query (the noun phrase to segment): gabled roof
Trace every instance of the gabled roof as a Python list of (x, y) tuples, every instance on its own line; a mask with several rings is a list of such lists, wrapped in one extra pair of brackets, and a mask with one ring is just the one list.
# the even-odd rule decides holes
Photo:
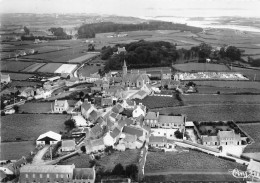
[(112, 109), (113, 112), (115, 113), (119, 113), (123, 112), (124, 109), (121, 104), (116, 104)]
[(116, 138), (121, 132), (118, 128), (114, 128), (112, 132), (110, 132), (110, 136), (113, 138)]
[(60, 107), (64, 107), (67, 102), (67, 100), (55, 100), (54, 106)]
[(98, 113), (94, 110), (90, 113), (89, 118), (89, 119), (95, 121), (98, 117)]
[(202, 136), (202, 141), (205, 142), (218, 142), (219, 140), (217, 136)]
[(156, 136), (150, 136), (149, 141), (149, 143), (167, 143), (167, 138), (166, 137)]
[(134, 108), (135, 111), (137, 108), (141, 108), (145, 113), (146, 107), (146, 106), (139, 104), (140, 105), (136, 105)]
[(258, 172), (260, 172), (260, 162), (255, 161), (252, 159), (251, 158), (249, 164), (247, 168), (248, 170), (252, 170)]
[(128, 126), (133, 124), (134, 122), (134, 120), (132, 119), (127, 118), (123, 120), (127, 123), (125, 124), (128, 125)]
[(127, 98), (126, 103), (130, 106), (135, 106), (135, 101), (128, 99)]
[(73, 179), (75, 180), (94, 179), (95, 177), (95, 172), (93, 168), (74, 168), (73, 173)]
[(9, 74), (5, 75), (6, 74), (1, 74), (1, 79), (9, 79), (10, 78)]
[(126, 134), (135, 135), (138, 137), (143, 136), (143, 130), (140, 129), (132, 126), (124, 126), (123, 131), (122, 132)]
[(172, 116), (163, 115), (159, 115), (159, 123), (171, 123), (180, 124), (184, 124), (184, 117), (185, 117), (184, 115)]
[(86, 126), (87, 125), (86, 120), (80, 115), (76, 115), (78, 116), (72, 116), (72, 118), (75, 122), (76, 124), (74, 125), (79, 126)]
[(81, 108), (82, 108), (87, 111), (91, 108), (92, 104), (91, 106), (91, 103), (85, 101), (81, 106)]
[(97, 134), (101, 132), (103, 130), (100, 124), (95, 125), (92, 129), (91, 127), (91, 133), (96, 135)]
[(99, 139), (92, 140), (90, 141), (92, 146), (92, 147), (104, 145), (104, 141), (103, 138), (99, 138)]
[(144, 97), (148, 94), (143, 90), (139, 90), (138, 92), (133, 95), (134, 96), (138, 95), (142, 97)]
[(156, 112), (153, 112), (149, 111), (146, 115), (144, 119), (147, 120), (158, 120), (158, 118)]
[(50, 132), (47, 132), (43, 134), (38, 137), (37, 141), (39, 141), (44, 138), (47, 137), (48, 137), (57, 141), (60, 141), (61, 139), (61, 135), (52, 131), (48, 131)]
[(224, 138), (224, 139), (227, 138), (233, 138), (237, 140), (240, 140), (240, 135), (239, 134), (235, 134), (235, 132), (233, 131), (218, 131), (218, 136), (220, 140)]
[(131, 143), (136, 141), (137, 140), (137, 136), (136, 135), (126, 134), (125, 139), (124, 137), (124, 141)]
[(40, 165), (42, 166), (36, 165), (25, 165), (27, 166), (22, 166), (20, 170), (20, 173), (62, 173), (73, 174), (73, 170), (75, 167), (75, 165)]
[(76, 143), (75, 145), (75, 140), (62, 140), (62, 147), (75, 147)]

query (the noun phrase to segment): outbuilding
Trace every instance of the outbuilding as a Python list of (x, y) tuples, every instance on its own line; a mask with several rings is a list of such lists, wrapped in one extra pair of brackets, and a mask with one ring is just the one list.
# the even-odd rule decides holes
[(45, 133), (41, 135), (40, 135), (36, 141), (37, 146), (38, 145), (55, 144), (59, 142), (60, 140), (61, 142), (61, 135), (52, 131), (50, 131)]

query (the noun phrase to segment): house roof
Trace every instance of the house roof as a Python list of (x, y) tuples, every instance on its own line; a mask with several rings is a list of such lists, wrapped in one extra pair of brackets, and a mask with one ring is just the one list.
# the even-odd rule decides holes
[(5, 75), (6, 74), (1, 74), (1, 79), (9, 79), (10, 78), (9, 74)]
[(233, 131), (218, 131), (218, 136), (220, 140), (224, 138), (234, 138), (236, 140), (240, 140), (241, 138), (240, 134), (235, 134), (235, 132)]
[(127, 118), (123, 120), (127, 123), (125, 124), (128, 125), (128, 126), (133, 124), (134, 122), (134, 120), (132, 119)]
[(153, 112), (149, 111), (145, 117), (144, 119), (147, 120), (158, 120), (158, 118), (156, 112)]
[(72, 118), (75, 122), (76, 124), (74, 125), (79, 126), (86, 126), (87, 125), (86, 120), (80, 115), (76, 115), (78, 116), (72, 116)]
[(123, 76), (122, 80), (125, 82), (137, 82), (138, 80), (142, 80), (146, 81), (150, 79), (148, 78), (147, 74), (141, 73), (143, 74), (135, 73), (129, 73), (127, 74), (124, 76)]
[(121, 132), (118, 128), (114, 128), (112, 132), (110, 132), (110, 136), (113, 138), (117, 137)]
[(180, 124), (184, 124), (184, 117), (185, 117), (184, 115), (176, 116), (175, 116), (159, 115), (159, 123), (171, 123)]
[(110, 96), (109, 98), (102, 98), (101, 101), (103, 105), (112, 105), (113, 104), (113, 100)]
[(116, 113), (120, 113), (123, 112), (124, 109), (121, 104), (116, 104), (112, 109), (112, 111)]
[(104, 141), (103, 138), (98, 138), (100, 139), (95, 139), (90, 141), (92, 146), (92, 147), (104, 145)]
[(260, 172), (260, 162), (255, 161), (252, 159), (251, 158), (249, 164), (247, 168), (248, 170), (252, 170), (258, 172)]
[(149, 141), (149, 143), (153, 143), (151, 144), (156, 143), (167, 143), (167, 138), (166, 137), (156, 136), (150, 136)]
[(143, 90), (139, 90), (137, 93), (133, 94), (132, 98), (133, 97), (137, 95), (141, 96), (139, 97), (144, 97), (148, 94)]
[(94, 110), (90, 113), (89, 118), (89, 119), (94, 121), (97, 120), (98, 116), (98, 115), (97, 111)]
[(103, 130), (100, 124), (95, 125), (92, 129), (91, 127), (91, 132), (92, 134), (96, 134)]
[(122, 129), (126, 124), (126, 121), (122, 119), (121, 118), (118, 122), (118, 127), (121, 131)]
[(75, 145), (75, 140), (63, 140), (62, 143), (62, 147), (75, 147), (76, 143)]
[(219, 140), (217, 136), (202, 136), (202, 141), (205, 142), (218, 142)]
[(145, 113), (146, 108), (147, 107), (141, 104), (139, 104), (135, 106), (134, 109), (135, 111), (137, 108), (141, 108)]
[(75, 165), (40, 165), (42, 166), (36, 165), (25, 165), (27, 166), (22, 166), (20, 170), (20, 173), (64, 173), (73, 174), (73, 170), (75, 167)]
[(123, 131), (122, 132), (126, 134), (135, 135), (138, 137), (142, 136), (143, 134), (143, 130), (132, 126), (124, 126)]
[(61, 135), (52, 131), (48, 131), (50, 132), (47, 132), (43, 134), (42, 134), (38, 137), (37, 141), (39, 141), (44, 138), (47, 137), (54, 139), (54, 140), (59, 141), (61, 140)]
[(81, 109), (82, 108), (87, 111), (91, 108), (92, 105), (90, 105), (92, 104), (86, 101), (81, 105)]
[(55, 100), (54, 106), (60, 107), (64, 107), (65, 105), (66, 102), (67, 104), (67, 100)]
[(135, 106), (135, 101), (127, 99), (126, 101), (127, 105), (131, 106)]
[(95, 172), (93, 168), (74, 168), (73, 173), (73, 179), (79, 180), (86, 179), (94, 179), (95, 175)]

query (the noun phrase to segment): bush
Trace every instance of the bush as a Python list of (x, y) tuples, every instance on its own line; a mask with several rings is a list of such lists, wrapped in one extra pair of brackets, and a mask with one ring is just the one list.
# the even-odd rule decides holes
[(86, 151), (86, 147), (85, 146), (81, 146), (81, 148), (80, 148), (83, 153), (87, 152)]
[(115, 175), (124, 175), (125, 171), (123, 165), (122, 167), (122, 163), (121, 165), (120, 163), (116, 165), (112, 171), (112, 174)]

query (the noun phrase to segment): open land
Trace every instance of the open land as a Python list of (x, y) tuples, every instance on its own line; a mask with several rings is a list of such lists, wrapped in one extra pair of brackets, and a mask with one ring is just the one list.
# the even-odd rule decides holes
[(177, 64), (173, 65), (174, 68), (179, 71), (185, 72), (189, 72), (198, 71), (196, 72), (203, 71), (201, 72), (206, 71), (214, 71), (218, 72), (220, 71), (225, 72), (223, 71), (228, 71), (230, 70), (227, 66), (218, 64), (201, 63), (200, 63), (187, 63), (183, 64)]
[(21, 113), (25, 112), (23, 113), (47, 113), (51, 112), (52, 108), (51, 110), (51, 105), (55, 105), (53, 103), (49, 102), (29, 102), (25, 103), (26, 104), (20, 106), (19, 108), (19, 112)]
[(145, 167), (145, 173), (162, 172), (173, 172), (177, 171), (182, 172), (194, 172), (198, 171), (211, 172), (226, 172), (230, 169), (232, 169), (237, 168), (241, 170), (245, 170), (246, 166), (227, 160), (221, 159), (216, 157), (212, 155), (210, 155), (200, 152), (190, 150), (189, 152), (183, 152), (179, 153), (175, 152), (148, 152), (147, 157), (147, 159)]
[(12, 114), (14, 115), (2, 116), (1, 119), (1, 123), (2, 127), (1, 132), (2, 139), (1, 140), (2, 142), (11, 141), (16, 141), (16, 138), (20, 138), (22, 141), (35, 140), (39, 137), (38, 136), (46, 132), (51, 130), (57, 133), (64, 130), (65, 126), (64, 127), (64, 122), (71, 116), (66, 115), (54, 114), (56, 115), (36, 114)]
[(135, 99), (136, 103), (141, 103), (147, 107), (149, 109), (159, 108), (168, 107), (179, 106), (183, 104), (176, 98), (174, 97), (155, 96), (148, 96), (141, 100), (139, 99)]

